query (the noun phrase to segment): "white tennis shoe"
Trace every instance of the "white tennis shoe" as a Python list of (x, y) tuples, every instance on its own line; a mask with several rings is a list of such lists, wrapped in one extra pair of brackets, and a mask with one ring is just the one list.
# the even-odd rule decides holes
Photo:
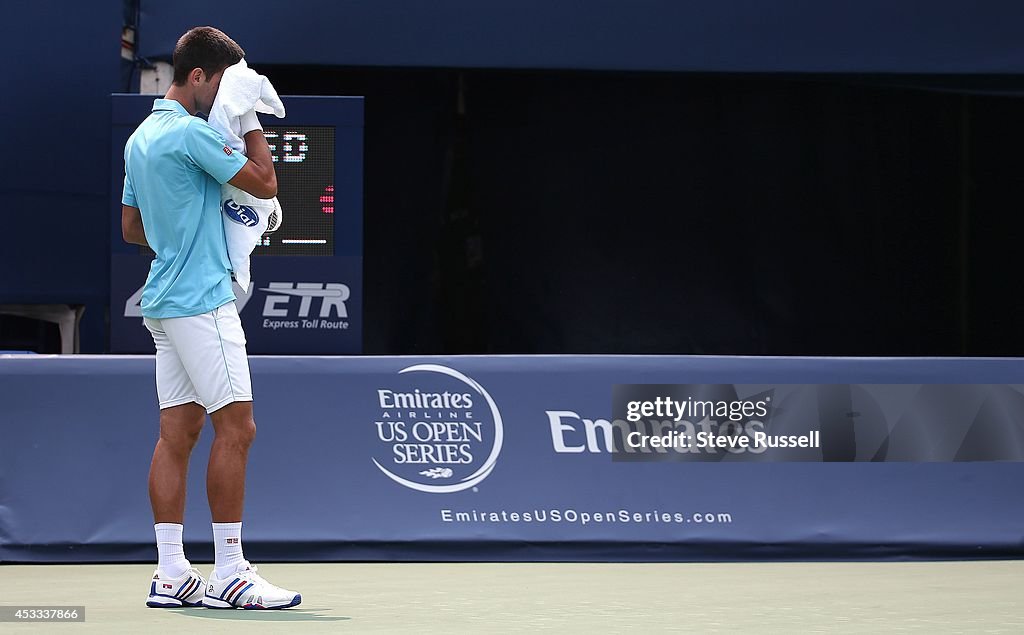
[(205, 580), (196, 568), (191, 568), (178, 578), (171, 578), (165, 575), (158, 569), (154, 573), (149, 596), (146, 605), (152, 608), (165, 608), (201, 606), (207, 584)]
[(280, 588), (269, 583), (257, 573), (257, 567), (245, 561), (240, 570), (222, 579), (217, 579), (213, 573), (207, 585), (203, 605), (208, 608), (221, 609), (239, 608), (244, 609), (281, 609), (297, 606), (301, 601), (301, 594)]

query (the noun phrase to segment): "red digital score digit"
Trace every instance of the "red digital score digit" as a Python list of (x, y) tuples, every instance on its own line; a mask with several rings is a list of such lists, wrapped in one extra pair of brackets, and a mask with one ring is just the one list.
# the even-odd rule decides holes
[(320, 196), (320, 202), (322, 205), (322, 212), (326, 214), (334, 214), (334, 185), (329, 185), (324, 190), (324, 194)]

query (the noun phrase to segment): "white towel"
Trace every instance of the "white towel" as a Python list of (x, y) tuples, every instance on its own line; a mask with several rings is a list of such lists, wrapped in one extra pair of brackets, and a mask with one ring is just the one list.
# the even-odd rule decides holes
[[(280, 225), (283, 217), (278, 198), (259, 199), (229, 184), (223, 184), (221, 195), (221, 210), (229, 258), (236, 282), (244, 289), (248, 289), (250, 278), (250, 255), (264, 233), (275, 231)], [(284, 106), (269, 80), (248, 67), (244, 59), (224, 71), (218, 93), (208, 117), (209, 124), (224, 136), (229, 146), (244, 154), (245, 146), (238, 118), (252, 111), (271, 113), (280, 118), (285, 116)]]
[(269, 199), (259, 199), (244, 191), (229, 184), (223, 184), (221, 192), (221, 209), (229, 258), (236, 281), (242, 289), (248, 289), (251, 278), (250, 267), (250, 254), (264, 233), (275, 231), (280, 225), (281, 213), (279, 203), (276, 197)]
[(285, 118), (285, 108), (269, 79), (249, 68), (243, 59), (224, 71), (218, 92), (208, 117), (208, 122), (224, 136), (229, 146), (236, 150), (244, 153), (245, 145), (241, 135), (238, 118), (252, 110), (258, 113), (273, 114), (279, 118)]

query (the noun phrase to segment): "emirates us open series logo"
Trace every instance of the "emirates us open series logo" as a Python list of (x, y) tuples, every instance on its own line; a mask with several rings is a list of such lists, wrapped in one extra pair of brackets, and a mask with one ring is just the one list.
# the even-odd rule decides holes
[(475, 487), (491, 473), (501, 452), (503, 429), (500, 413), (493, 399), (478, 382), (454, 369), (436, 364), (418, 364), (402, 369), (390, 386), (378, 389), (376, 396), (380, 410), (374, 425), (379, 448), (372, 460), (383, 474), (400, 485), (426, 493), (452, 493)]

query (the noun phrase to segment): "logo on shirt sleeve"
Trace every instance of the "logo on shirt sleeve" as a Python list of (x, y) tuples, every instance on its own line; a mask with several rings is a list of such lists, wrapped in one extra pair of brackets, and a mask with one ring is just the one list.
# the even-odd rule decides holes
[(225, 145), (223, 148), (224, 153), (229, 156), (233, 155), (233, 151), (229, 146)]

